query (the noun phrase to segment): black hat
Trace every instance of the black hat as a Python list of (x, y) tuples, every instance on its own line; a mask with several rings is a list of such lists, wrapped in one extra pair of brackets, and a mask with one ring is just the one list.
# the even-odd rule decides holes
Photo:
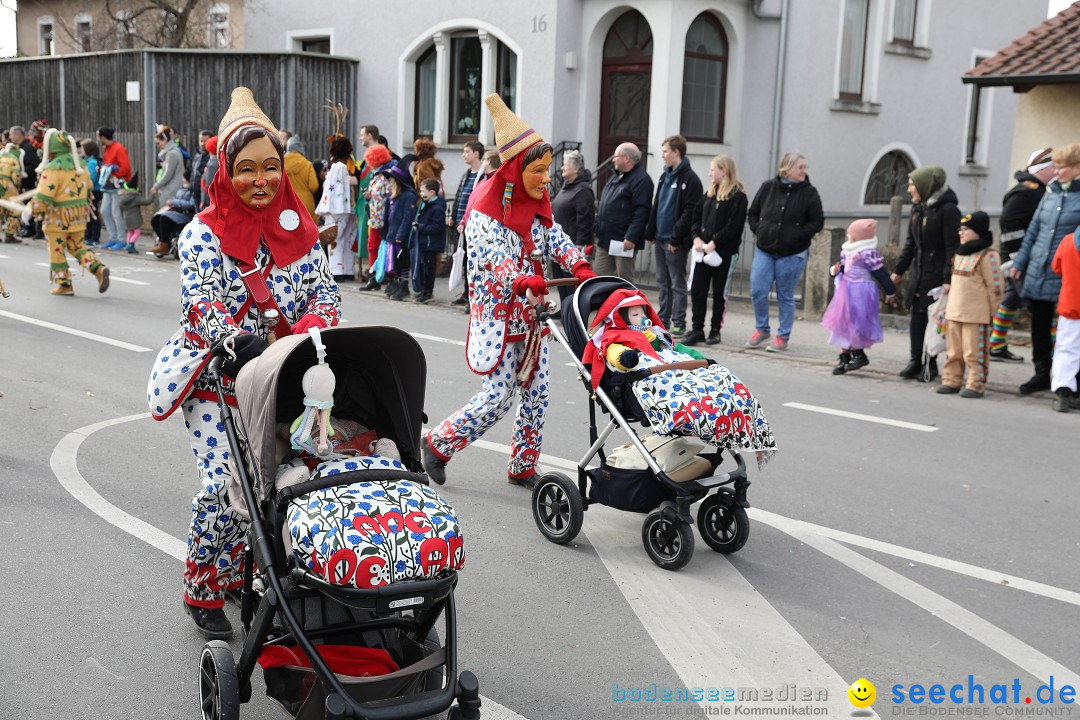
[(409, 188), (414, 188), (414, 181), (408, 165), (416, 158), (411, 153), (398, 160), (390, 163), (380, 170), (378, 174), (393, 178)]
[(976, 232), (979, 237), (984, 237), (990, 234), (990, 219), (987, 213), (981, 211), (977, 211), (966, 215), (961, 220), (961, 226), (966, 227)]

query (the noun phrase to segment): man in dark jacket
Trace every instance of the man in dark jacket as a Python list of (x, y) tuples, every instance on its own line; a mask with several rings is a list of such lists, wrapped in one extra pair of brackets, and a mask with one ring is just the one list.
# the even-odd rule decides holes
[(936, 360), (931, 358), (929, 367), (924, 368), (922, 361), (925, 334), (928, 323), (927, 312), (934, 299), (929, 292), (940, 286), (947, 293), (952, 274), (953, 257), (959, 245), (960, 214), (957, 196), (946, 183), (946, 171), (939, 166), (922, 166), (909, 173), (908, 191), (914, 203), (908, 229), (907, 238), (891, 278), (897, 285), (910, 266), (913, 271), (908, 281), (906, 299), (911, 308), (910, 337), (910, 362), (899, 374), (906, 379), (919, 378), (929, 383), (937, 374)]
[(191, 170), (188, 179), (194, 202), (197, 208), (202, 204), (202, 192), (201, 181), (202, 175), (205, 170), (210, 158), (210, 154), (206, 148), (206, 142), (212, 137), (212, 133), (207, 130), (200, 131), (198, 145), (199, 149), (197, 154), (193, 160)]
[[(596, 243), (592, 266), (597, 275), (614, 275), (632, 282), (634, 275), (634, 260), (633, 253), (645, 247), (645, 233), (651, 206), (653, 191), (653, 182), (641, 165), (642, 154), (634, 143), (623, 143), (616, 148), (611, 162), (616, 172), (604, 187), (595, 219), (594, 232)], [(610, 255), (611, 243), (621, 243), (626, 255)]]
[[(1000, 225), (1000, 252), (1003, 265), (1009, 261), (1011, 255), (1020, 249), (1027, 229), (1046, 190), (1046, 184), (1055, 176), (1051, 159), (1052, 148), (1032, 152), (1026, 169), (1017, 171), (1014, 176), (1018, 183), (1004, 195)], [(1007, 335), (1022, 304), (1020, 293), (1020, 284), (1008, 275), (1007, 268), (1002, 268), (1005, 272), (1005, 294), (992, 319), (992, 330), (989, 342), (991, 360), (1022, 362), (1023, 358), (1008, 350)]]
[[(15, 125), (8, 130), (12, 143), (24, 151), (23, 166), (25, 177), (21, 180), (20, 187), (21, 192), (27, 192), (33, 190), (37, 187), (37, 167), (40, 161), (40, 157), (37, 150), (27, 136), (24, 127)], [(28, 237), (34, 235), (33, 222), (29, 225), (24, 225), (20, 232), (22, 236)]]
[(686, 157), (686, 139), (679, 135), (667, 137), (662, 144), (662, 156), (665, 167), (659, 180), (645, 236), (647, 240), (654, 243), (654, 254), (659, 294), (658, 314), (661, 321), (675, 335), (684, 335), (687, 300), (686, 275), (688, 254), (692, 244), (692, 226), (703, 194), (702, 185)]

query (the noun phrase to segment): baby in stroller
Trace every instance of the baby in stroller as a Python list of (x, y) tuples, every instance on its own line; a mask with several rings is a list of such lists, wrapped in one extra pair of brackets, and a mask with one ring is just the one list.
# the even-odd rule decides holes
[[(632, 382), (631, 387), (653, 430), (660, 435), (692, 436), (722, 449), (746, 448), (756, 451), (760, 467), (776, 450), (775, 440), (760, 405), (746, 387), (728, 369), (708, 359), (705, 367), (676, 367), (654, 375), (648, 374)], [(590, 369), (592, 388), (597, 388), (605, 370), (617, 373), (630, 373), (662, 365), (705, 359), (698, 351), (674, 342), (645, 297), (637, 289), (624, 288), (613, 291), (600, 307), (590, 326), (590, 339), (581, 360)]]

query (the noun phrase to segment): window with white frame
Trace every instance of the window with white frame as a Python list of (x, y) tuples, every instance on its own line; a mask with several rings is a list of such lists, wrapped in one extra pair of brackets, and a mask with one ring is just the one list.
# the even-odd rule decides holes
[(709, 142), (723, 142), (728, 44), (725, 32), (719, 21), (712, 13), (702, 12), (691, 24), (686, 35), (681, 116), (681, 132), (687, 139)]
[(90, 52), (92, 49), (92, 20), (90, 16), (85, 14), (78, 14), (75, 19), (75, 43), (77, 52)]
[[(490, 86), (499, 93), (511, 110), (515, 110), (517, 95), (517, 56), (512, 50), (489, 36), (483, 42), (478, 34), (452, 35), (449, 44), (449, 95), (448, 142), (459, 143), (474, 140), (479, 136), (483, 109), (483, 88), (489, 86), (483, 75), (485, 65), (484, 56), (490, 49), (494, 52), (487, 62), (494, 74)], [(418, 113), (422, 109), (419, 103), (416, 108)]]
[[(992, 90), (971, 83), (969, 93), (968, 116), (965, 137), (964, 161), (966, 165), (986, 166), (988, 157), (989, 123), (991, 111), (991, 98)], [(975, 55), (973, 67), (990, 58), (990, 53)]]
[(916, 38), (916, 23), (918, 8), (918, 0), (894, 0), (892, 24), (892, 40), (896, 43), (910, 45), (914, 45)]
[(843, 11), (840, 50), (839, 79), (839, 95), (842, 100), (862, 100), (863, 90), (869, 15), (869, 0), (843, 0)]
[(43, 56), (53, 55), (55, 50), (54, 37), (54, 26), (52, 16), (38, 18), (39, 54)]
[(415, 137), (426, 136), (434, 136), (435, 130), (437, 95), (437, 56), (436, 49), (434, 45), (424, 52), (416, 62), (416, 108), (414, 133)]
[(208, 17), (208, 47), (220, 49), (227, 48), (231, 45), (231, 37), (229, 17), (229, 7), (221, 3), (215, 3), (210, 7)]

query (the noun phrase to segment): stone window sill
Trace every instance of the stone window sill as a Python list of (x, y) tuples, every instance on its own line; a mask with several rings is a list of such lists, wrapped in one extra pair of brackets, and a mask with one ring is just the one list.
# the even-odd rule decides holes
[(900, 43), (890, 42), (885, 45), (884, 52), (890, 54), (899, 55), (924, 59), (931, 59), (932, 52), (929, 48), (913, 46)]
[(958, 173), (960, 176), (975, 177), (985, 177), (989, 176), (990, 172), (989, 168), (986, 166), (975, 164), (965, 164), (960, 166)]
[(874, 115), (880, 114), (881, 110), (881, 104), (867, 101), (860, 101), (841, 99), (832, 99), (830, 107), (831, 111), (856, 113)]

